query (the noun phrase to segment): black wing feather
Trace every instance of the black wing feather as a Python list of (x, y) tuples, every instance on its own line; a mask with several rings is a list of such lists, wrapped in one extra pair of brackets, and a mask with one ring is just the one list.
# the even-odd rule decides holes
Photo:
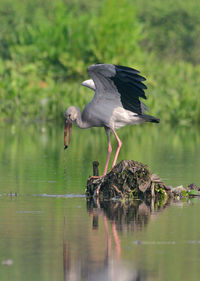
[(115, 65), (116, 68), (118, 68), (118, 70), (125, 71), (133, 74), (137, 74), (141, 72), (137, 70), (129, 67), (119, 65)]
[(116, 75), (110, 78), (114, 83), (117, 88), (117, 89), (121, 96), (121, 101), (124, 108), (131, 111), (135, 113), (142, 114), (141, 105), (141, 103), (139, 99), (140, 97), (146, 99), (144, 89), (147, 89), (146, 85), (145, 85), (140, 81), (145, 81), (146, 79), (140, 75), (138, 70), (134, 69), (128, 67), (115, 65), (116, 73)]
[(131, 111), (135, 113), (141, 114), (142, 113), (141, 109), (141, 105), (140, 101), (138, 97), (139, 96), (138, 92), (136, 95), (136, 87), (134, 90), (135, 92), (133, 96), (132, 92), (132, 88), (126, 87), (126, 90), (124, 90), (124, 83), (122, 83), (119, 81), (114, 81), (115, 84), (119, 93), (121, 94), (121, 101), (124, 108)]
[[(143, 76), (136, 74), (135, 73), (134, 78), (135, 80), (140, 81), (146, 81), (146, 77), (145, 79)], [(127, 72), (122, 71), (121, 74), (121, 79), (122, 77), (125, 78), (127, 77), (131, 79), (132, 77), (132, 75)]]

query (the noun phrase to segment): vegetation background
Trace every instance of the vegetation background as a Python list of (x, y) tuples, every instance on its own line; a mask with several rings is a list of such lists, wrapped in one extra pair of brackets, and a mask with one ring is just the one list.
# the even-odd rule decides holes
[(88, 78), (86, 68), (93, 63), (112, 63), (130, 66), (140, 70), (147, 79), (147, 94), (149, 98), (146, 103), (150, 108), (152, 114), (167, 122), (187, 125), (200, 122), (200, 16), (200, 6), (196, 0), (168, 0), (164, 1), (160, 0), (105, 0), (101, 1), (93, 0), (33, 0), (0, 0), (0, 121), (62, 120), (66, 107), (73, 104), (78, 106), (82, 109), (87, 102), (93, 98), (88, 89), (80, 86), (81, 81)]

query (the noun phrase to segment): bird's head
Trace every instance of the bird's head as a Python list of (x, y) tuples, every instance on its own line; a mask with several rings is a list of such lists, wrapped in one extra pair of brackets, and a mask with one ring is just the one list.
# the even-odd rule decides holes
[[(72, 123), (77, 120), (78, 114), (78, 109), (76, 107), (72, 106), (68, 108), (65, 114), (65, 122), (64, 139), (64, 149), (67, 149), (70, 143), (71, 137), (72, 127)], [(67, 141), (67, 135), (68, 131), (69, 133), (68, 144)]]
[(70, 120), (72, 122), (76, 121), (76, 120), (78, 116), (79, 111), (77, 107), (73, 106), (70, 106), (67, 110), (65, 114), (65, 120)]

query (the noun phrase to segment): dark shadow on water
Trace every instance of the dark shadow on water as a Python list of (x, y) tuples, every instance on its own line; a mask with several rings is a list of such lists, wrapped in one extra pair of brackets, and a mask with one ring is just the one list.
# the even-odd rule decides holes
[(162, 205), (160, 202), (145, 202), (138, 200), (130, 201), (125, 203), (113, 201), (101, 201), (92, 199), (86, 201), (86, 205), (87, 211), (91, 220), (91, 226), (88, 232), (87, 246), (88, 252), (83, 252), (80, 250), (79, 256), (74, 257), (70, 244), (65, 233), (65, 223), (64, 221), (63, 251), (64, 281), (68, 280), (107, 281), (119, 281), (142, 281), (147, 280), (147, 272), (142, 267), (137, 265), (137, 261), (133, 258), (130, 264), (124, 261), (124, 256), (126, 251), (121, 241), (125, 239), (122, 234), (128, 235), (129, 232), (141, 231), (148, 224), (152, 217), (158, 215), (163, 210), (170, 205), (170, 201)]
[(123, 230), (128, 231), (138, 231), (143, 229), (149, 222), (152, 216), (158, 215), (162, 211), (167, 207), (169, 207), (171, 203), (170, 199), (166, 202), (150, 200), (152, 201), (132, 200), (126, 202), (116, 201), (101, 201), (92, 199), (87, 201), (87, 207), (88, 213), (93, 215), (93, 227), (98, 227), (98, 217), (102, 215), (106, 217), (111, 223), (116, 225), (118, 231), (123, 232)]

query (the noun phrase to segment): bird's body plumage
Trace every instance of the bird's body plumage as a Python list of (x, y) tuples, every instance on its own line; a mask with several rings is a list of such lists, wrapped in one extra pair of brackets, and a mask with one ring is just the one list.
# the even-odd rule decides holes
[(144, 91), (147, 87), (143, 83), (146, 79), (139, 74), (139, 71), (128, 67), (121, 66), (117, 66), (110, 64), (96, 64), (88, 67), (88, 73), (92, 79), (86, 80), (81, 84), (95, 91), (95, 94), (91, 102), (86, 105), (82, 113), (75, 107), (68, 108), (66, 115), (66, 119), (69, 119), (76, 122), (79, 128), (100, 127), (105, 127), (109, 145), (108, 154), (104, 174), (106, 173), (111, 151), (110, 136), (110, 131), (113, 132), (118, 142), (118, 149), (115, 156), (113, 164), (115, 165), (121, 145), (121, 142), (116, 134), (115, 130), (120, 128), (126, 125), (143, 123), (144, 122), (152, 122), (159, 123), (159, 119), (145, 114), (147, 107), (139, 98), (147, 99)]
[(84, 120), (91, 120), (91, 124), (90, 122), (91, 127), (107, 127), (111, 129), (118, 129), (126, 125), (131, 124), (137, 124), (145, 121), (136, 114), (123, 108), (119, 101), (115, 102), (117, 101), (107, 99), (99, 100), (93, 99), (85, 108), (82, 114), (82, 119)]

